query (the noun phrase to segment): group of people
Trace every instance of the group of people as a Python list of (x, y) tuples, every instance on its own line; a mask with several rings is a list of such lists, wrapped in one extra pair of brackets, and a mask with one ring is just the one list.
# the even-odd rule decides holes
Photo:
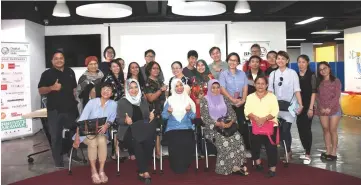
[[(64, 168), (62, 142), (77, 148), (82, 142), (88, 146), (88, 157), (91, 167), (92, 181), (97, 184), (107, 182), (108, 178), (104, 172), (104, 167), (107, 156), (107, 142), (109, 138), (109, 127), (118, 129), (114, 148), (128, 149), (129, 159), (136, 160), (139, 179), (147, 183), (151, 181), (147, 164), (153, 157), (160, 157), (160, 140), (155, 131), (157, 127), (164, 126), (165, 139), (168, 145), (170, 168), (176, 173), (185, 173), (191, 164), (195, 149), (195, 137), (199, 137), (198, 133), (194, 134), (196, 128), (204, 128), (205, 139), (214, 146), (217, 157), (215, 173), (226, 175), (233, 174), (247, 177), (249, 173), (246, 165), (248, 153), (255, 162), (257, 170), (262, 171), (263, 167), (260, 157), (261, 145), (265, 146), (268, 159), (268, 178), (276, 175), (278, 132), (285, 143), (286, 153), (285, 158), (291, 158), (292, 154), (291, 146), (292, 138), (290, 130), (293, 123), (297, 123), (300, 138), (305, 151), (301, 157), (306, 165), (311, 162), (310, 154), (312, 143), (311, 123), (314, 115), (319, 115), (324, 133), (326, 152), (321, 154), (321, 158), (332, 161), (337, 159), (337, 128), (341, 115), (339, 102), (341, 83), (332, 73), (330, 66), (327, 62), (318, 62), (317, 75), (310, 70), (310, 59), (305, 55), (300, 55), (297, 60), (299, 68), (298, 72), (288, 68), (290, 60), (286, 51), (269, 51), (266, 60), (261, 59), (261, 47), (255, 43), (251, 48), (252, 57), (241, 68), (239, 55), (233, 52), (227, 55), (226, 61), (221, 61), (221, 50), (217, 47), (213, 47), (208, 51), (213, 61), (209, 66), (204, 60), (198, 59), (198, 53), (192, 50), (187, 53), (188, 65), (183, 68), (182, 63), (178, 61), (171, 63), (173, 76), (166, 86), (160, 64), (155, 61), (155, 53), (152, 49), (145, 51), (144, 56), (146, 63), (142, 68), (136, 61), (129, 64), (127, 73), (124, 73), (125, 61), (120, 58), (115, 58), (115, 48), (107, 47), (104, 51), (105, 61), (100, 63), (96, 57), (87, 57), (85, 61), (87, 69), (76, 84), (75, 74), (70, 68), (64, 67), (65, 57), (61, 51), (55, 51), (52, 61), (53, 67), (43, 72), (38, 86), (40, 94), (47, 96), (48, 123), (51, 136), (52, 153), (56, 167)], [(106, 116), (106, 124), (100, 127), (97, 135), (82, 137), (74, 121), (82, 121)], [(63, 127), (71, 128), (73, 137), (71, 141), (61, 139), (61, 134)], [(268, 134), (261, 134), (260, 130), (268, 130)], [(157, 154), (152, 156), (154, 146)], [(99, 162), (99, 170), (96, 166), (97, 158)]]

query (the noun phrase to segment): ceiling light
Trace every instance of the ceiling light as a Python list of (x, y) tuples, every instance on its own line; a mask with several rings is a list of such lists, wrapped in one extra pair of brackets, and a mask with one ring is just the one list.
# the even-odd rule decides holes
[(344, 40), (344, 38), (336, 38), (333, 40)]
[(307, 39), (285, 39), (288, 41), (305, 41)]
[(324, 31), (313, 32), (310, 34), (339, 34), (340, 32), (341, 31), (336, 31), (326, 30)]
[(168, 6), (175, 6), (177, 4), (185, 2), (185, 0), (168, 0)]
[(325, 18), (323, 17), (311, 17), (313, 18), (306, 19), (306, 20), (295, 23), (297, 25), (301, 25), (316, 21)]
[(66, 4), (65, 0), (57, 0), (57, 4), (55, 6), (53, 10), (53, 14), (52, 15), (56, 17), (70, 17), (70, 12), (68, 6)]
[(289, 46), (286, 48), (301, 48), (301, 46)]
[(172, 13), (179, 15), (188, 16), (209, 16), (218, 15), (223, 13), (226, 12), (226, 7), (224, 4), (216, 2), (208, 1), (195, 1), (193, 2), (188, 2), (178, 3), (175, 7), (173, 4), (172, 9)]
[(236, 3), (234, 13), (241, 14), (250, 13), (251, 11), (250, 7), (248, 2), (244, 0), (240, 0)]
[(322, 45), (324, 43), (313, 43), (313, 45)]
[(129, 6), (121, 4), (115, 3), (96, 3), (92, 4), (88, 4), (80, 6), (76, 8), (76, 13), (81, 16), (95, 18), (120, 18), (130, 16), (132, 13), (132, 8)]

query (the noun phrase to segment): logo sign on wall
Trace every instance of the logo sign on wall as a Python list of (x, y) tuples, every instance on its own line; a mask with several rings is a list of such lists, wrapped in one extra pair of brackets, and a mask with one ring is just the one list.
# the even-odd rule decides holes
[(252, 55), (251, 52), (251, 48), (253, 44), (259, 44), (261, 48), (261, 58), (265, 60), (267, 59), (267, 54), (270, 50), (270, 42), (268, 41), (249, 41), (245, 42), (240, 42), (241, 50), (242, 51), (239, 51), (242, 66)]
[(1, 46), (1, 140), (5, 140), (18, 137), (32, 133), (32, 119), (23, 119), (21, 115), (31, 112), (31, 108), (30, 101), (31, 103), (30, 90), (30, 78), (28, 78), (30, 69), (29, 58), (29, 43), (2, 43)]

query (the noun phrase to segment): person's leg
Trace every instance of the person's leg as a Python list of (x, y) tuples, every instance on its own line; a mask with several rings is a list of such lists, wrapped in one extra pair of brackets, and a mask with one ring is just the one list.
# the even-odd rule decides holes
[(62, 126), (59, 119), (60, 119), (58, 112), (55, 110), (50, 110), (52, 111), (48, 111), (48, 121), (49, 131), (51, 138), (51, 146), (53, 159), (56, 167), (64, 167), (63, 159), (61, 154), (62, 152)]
[(324, 140), (326, 148), (326, 153), (324, 154), (329, 155), (332, 153), (331, 135), (330, 130), (330, 125), (329, 116), (320, 116), (320, 120), (322, 128), (323, 128), (323, 132)]
[(338, 137), (337, 129), (339, 124), (339, 122), (341, 118), (341, 116), (337, 116), (339, 115), (335, 116), (332, 116), (330, 119), (330, 130), (332, 145), (332, 149), (330, 154), (333, 156), (337, 156)]
[[(63, 124), (64, 122), (64, 128), (70, 129), (69, 130), (69, 137), (64, 138), (63, 141), (63, 152), (64, 154), (67, 153), (69, 158), (70, 158), (70, 153), (72, 146), (73, 142), (72, 138), (76, 133), (77, 126), (75, 121), (76, 119), (76, 112), (70, 112), (68, 113), (62, 113), (60, 114), (63, 119), (62, 120)], [(78, 151), (77, 149), (73, 149), (72, 156), (72, 161), (77, 162), (81, 162), (82, 160), (78, 157), (77, 152)], [(84, 160), (86, 159), (82, 159)]]
[(107, 157), (107, 139), (105, 135), (98, 135), (96, 139), (97, 141), (98, 151), (97, 151), (99, 162), (99, 172), (100, 178), (102, 182), (103, 183), (104, 183), (108, 182), (108, 178), (104, 172), (104, 168)]
[(250, 150), (250, 146), (249, 133), (248, 127), (249, 126), (244, 123), (245, 119), (244, 110), (244, 105), (243, 105), (239, 107), (232, 106), (236, 114), (237, 118), (237, 122), (239, 126), (238, 129), (239, 132), (242, 136), (246, 150)]
[[(283, 122), (281, 125), (281, 136), (282, 140), (284, 140), (286, 144), (286, 148), (288, 153), (292, 152), (291, 151), (291, 145), (292, 141), (291, 130), (292, 123), (287, 122)], [(290, 157), (289, 155), (288, 157)]]
[(143, 142), (142, 145), (144, 156), (143, 156), (145, 161), (144, 172), (144, 177), (146, 178), (150, 178), (150, 176), (147, 164), (148, 164), (148, 163), (152, 158), (153, 151), (155, 143), (154, 142), (154, 138), (152, 137), (148, 139)]
[(302, 114), (297, 117), (297, 125), (300, 139), (304, 149), (305, 149), (305, 153), (306, 157), (309, 157), (312, 143), (312, 132), (311, 130), (312, 118), (309, 118), (307, 114)]
[(145, 172), (147, 172), (147, 163), (145, 155), (146, 155), (143, 149), (142, 143), (137, 142), (139, 141), (133, 140), (133, 145), (134, 153), (136, 158), (137, 168), (138, 166), (139, 175), (143, 177)]
[(129, 128), (126, 132), (124, 138), (124, 144), (125, 148), (129, 149), (128, 150), (128, 153), (131, 160), (135, 160), (134, 150), (133, 146), (134, 148), (132, 133), (131, 134), (131, 129)]
[[(268, 166), (270, 170), (270, 171), (274, 172), (276, 171), (277, 157), (277, 145), (272, 145), (267, 135), (263, 137), (263, 142), (261, 142), (265, 145), (267, 156), (268, 162)], [(272, 141), (275, 142), (276, 142), (277, 131), (278, 127), (274, 127), (274, 133), (271, 137)]]
[[(97, 149), (98, 146), (97, 139), (91, 139), (95, 136), (88, 136), (86, 139), (85, 137), (84, 144), (85, 144), (89, 147), (87, 147), (88, 153), (88, 159), (90, 163), (91, 168), (92, 180), (93, 182), (97, 184), (101, 183), (101, 179), (100, 179), (96, 166), (96, 161), (98, 152)], [(91, 138), (89, 139), (87, 138)]]
[(251, 140), (252, 148), (251, 147), (252, 161), (253, 159), (256, 165), (260, 165), (261, 163), (260, 153), (261, 143), (261, 137), (263, 136), (257, 135), (252, 134), (251, 136)]

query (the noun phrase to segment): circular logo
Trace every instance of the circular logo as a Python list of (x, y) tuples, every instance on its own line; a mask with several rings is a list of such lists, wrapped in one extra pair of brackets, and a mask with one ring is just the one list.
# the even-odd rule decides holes
[(5, 55), (9, 53), (9, 49), (7, 47), (3, 47), (1, 50), (2, 54)]
[(261, 47), (261, 57), (262, 57), (266, 56), (268, 52), (266, 48), (265, 47)]
[(1, 118), (2, 120), (6, 118), (6, 114), (3, 112), (1, 112)]
[(1, 64), (1, 69), (4, 69), (4, 64)]

